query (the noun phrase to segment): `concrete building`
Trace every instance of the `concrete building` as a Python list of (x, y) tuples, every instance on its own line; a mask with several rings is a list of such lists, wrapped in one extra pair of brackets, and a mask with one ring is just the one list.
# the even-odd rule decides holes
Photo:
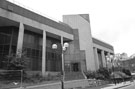
[[(0, 69), (4, 68), (4, 64), (3, 62), (4, 56), (9, 55), (11, 52), (16, 54), (24, 49), (25, 49), (27, 57), (29, 57), (30, 61), (28, 69), (30, 71), (42, 71), (42, 74), (45, 74), (47, 72), (59, 72), (61, 69), (62, 64), (61, 55), (61, 45), (63, 45), (63, 43), (67, 42), (69, 43), (69, 47), (67, 49), (64, 53), (65, 72), (66, 71), (75, 71), (73, 72), (79, 71), (96, 70), (100, 68), (101, 67), (106, 67), (106, 60), (105, 56), (108, 54), (112, 54), (114, 53), (113, 48), (111, 45), (92, 37), (89, 16), (88, 14), (66, 15), (63, 16), (63, 22), (57, 22), (49, 18), (48, 18), (24, 8), (8, 1), (4, 0), (0, 0)], [(52, 44), (55, 44), (54, 43), (58, 45), (58, 49), (55, 49), (57, 50), (52, 49)]]

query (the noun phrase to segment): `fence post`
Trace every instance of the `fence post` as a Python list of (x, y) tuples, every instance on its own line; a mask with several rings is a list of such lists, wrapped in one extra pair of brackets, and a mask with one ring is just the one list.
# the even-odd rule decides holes
[(23, 76), (23, 70), (21, 70), (21, 81), (20, 88), (22, 88)]

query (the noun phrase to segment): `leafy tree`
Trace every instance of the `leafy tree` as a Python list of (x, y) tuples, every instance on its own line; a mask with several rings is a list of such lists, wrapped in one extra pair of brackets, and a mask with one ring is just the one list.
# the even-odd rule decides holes
[[(6, 70), (9, 70), (5, 72), (3, 76), (3, 78), (10, 80), (18, 80), (19, 79), (20, 81), (21, 75), (22, 74), (24, 75), (21, 77), (26, 77), (26, 72), (25, 71), (28, 67), (29, 62), (29, 58), (26, 56), (26, 52), (24, 51), (20, 52), (17, 53), (19, 54), (16, 54), (12, 53), (6, 56), (4, 60), (4, 61), (6, 65)], [(21, 53), (21, 57), (20, 55)]]
[[(29, 63), (29, 59), (26, 55), (26, 53), (24, 50), (22, 53), (18, 53), (18, 54), (11, 53), (11, 54), (6, 56), (5, 61), (4, 61), (7, 67), (5, 68), (8, 70), (25, 70), (27, 67)], [(21, 55), (21, 56), (18, 55), (22, 54)]]

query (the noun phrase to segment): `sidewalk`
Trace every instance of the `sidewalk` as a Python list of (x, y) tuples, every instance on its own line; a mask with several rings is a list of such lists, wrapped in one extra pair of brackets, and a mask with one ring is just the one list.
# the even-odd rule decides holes
[(128, 86), (132, 84), (134, 82), (126, 81), (128, 82), (124, 82), (114, 85), (116, 84), (109, 84), (107, 85), (111, 85), (110, 86), (102, 88), (100, 89), (116, 89)]
[(135, 83), (135, 79), (134, 82), (130, 82), (130, 81), (120, 83), (115, 85), (116, 84), (107, 84), (99, 86), (93, 87), (89, 87), (91, 86), (84, 88), (81, 89), (118, 89), (124, 87), (129, 86), (134, 83)]

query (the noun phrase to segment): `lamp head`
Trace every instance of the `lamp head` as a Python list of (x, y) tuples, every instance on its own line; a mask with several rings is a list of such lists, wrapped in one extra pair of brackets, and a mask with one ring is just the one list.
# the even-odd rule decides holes
[(53, 44), (52, 47), (52, 49), (57, 49), (57, 44)]
[(69, 46), (69, 43), (65, 42), (63, 46), (66, 48)]

